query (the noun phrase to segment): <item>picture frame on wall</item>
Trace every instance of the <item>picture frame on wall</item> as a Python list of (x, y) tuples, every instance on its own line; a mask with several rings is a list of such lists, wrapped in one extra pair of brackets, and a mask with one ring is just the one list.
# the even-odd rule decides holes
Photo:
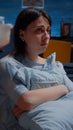
[(61, 26), (61, 36), (66, 37), (70, 37), (71, 29), (71, 23), (63, 23)]
[(22, 0), (22, 8), (31, 7), (44, 8), (44, 0)]

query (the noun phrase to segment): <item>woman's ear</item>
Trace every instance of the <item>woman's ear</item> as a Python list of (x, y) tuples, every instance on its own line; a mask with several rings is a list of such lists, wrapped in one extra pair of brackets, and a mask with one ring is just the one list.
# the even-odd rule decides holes
[(25, 34), (24, 36), (25, 32), (22, 30), (19, 31), (19, 36), (22, 41), (26, 40), (25, 39)]

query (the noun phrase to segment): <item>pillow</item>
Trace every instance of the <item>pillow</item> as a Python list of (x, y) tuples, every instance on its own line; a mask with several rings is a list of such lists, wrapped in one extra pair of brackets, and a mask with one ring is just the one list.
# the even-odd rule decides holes
[(12, 24), (5, 24), (0, 22), (0, 50), (2, 48), (9, 43), (11, 30), (13, 26)]

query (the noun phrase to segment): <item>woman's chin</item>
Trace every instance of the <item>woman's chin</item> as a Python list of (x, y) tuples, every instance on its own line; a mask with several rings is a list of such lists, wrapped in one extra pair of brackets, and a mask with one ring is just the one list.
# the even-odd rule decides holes
[(43, 47), (43, 51), (47, 51), (46, 50), (48, 46), (48, 45), (44, 46)]
[(43, 47), (45, 48), (40, 52), (43, 53), (45, 52), (47, 48)]
[(48, 44), (44, 44), (43, 46), (42, 44), (42, 48), (46, 50), (48, 46)]

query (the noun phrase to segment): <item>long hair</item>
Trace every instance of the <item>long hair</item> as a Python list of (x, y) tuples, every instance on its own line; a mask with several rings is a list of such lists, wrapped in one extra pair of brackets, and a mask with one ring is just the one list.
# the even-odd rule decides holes
[(14, 28), (14, 41), (15, 49), (15, 53), (18, 57), (18, 55), (22, 55), (23, 56), (25, 51), (25, 47), (26, 45), (25, 41), (22, 41), (19, 36), (19, 31), (20, 29), (25, 30), (27, 29), (28, 25), (32, 23), (34, 21), (38, 19), (38, 17), (42, 16), (46, 18), (48, 20), (50, 27), (51, 25), (51, 17), (47, 15), (45, 11), (39, 9), (31, 8), (27, 8), (23, 10), (22, 10), (18, 16), (17, 17)]

